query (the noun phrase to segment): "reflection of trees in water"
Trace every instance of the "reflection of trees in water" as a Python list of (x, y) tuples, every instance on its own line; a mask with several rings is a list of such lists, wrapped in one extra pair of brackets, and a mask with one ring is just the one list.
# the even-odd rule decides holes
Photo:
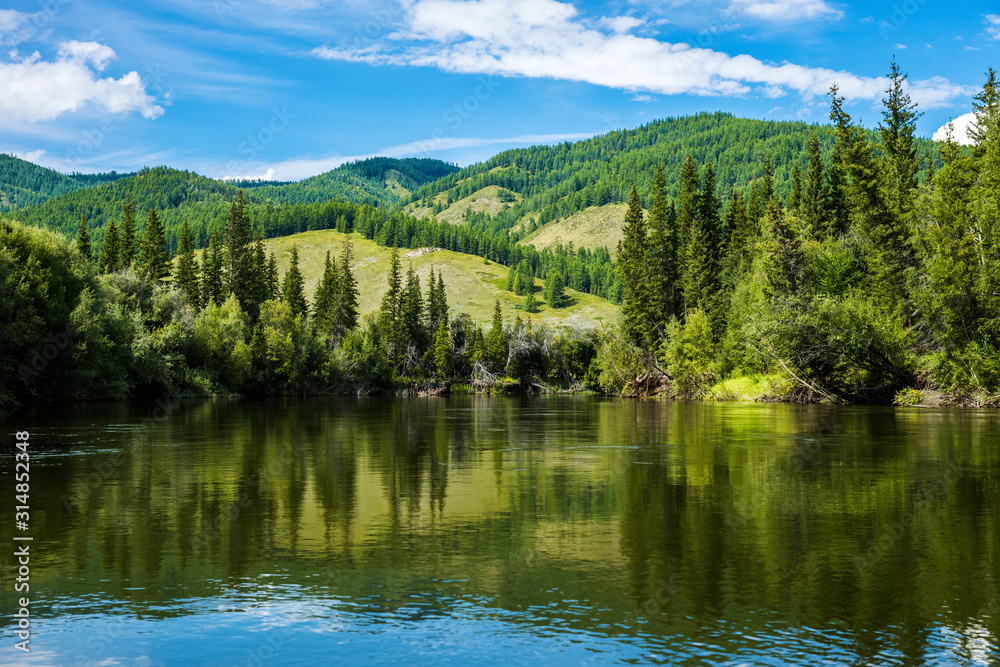
[[(216, 593), (221, 581), (286, 570), (293, 573), (346, 572), (378, 578), (390, 571), (403, 588), (428, 580), (455, 578), (507, 609), (559, 603), (560, 597), (599, 601), (611, 623), (628, 613), (659, 626), (771, 610), (799, 624), (892, 629), (903, 655), (914, 656), (926, 647), (928, 618), (959, 626), (984, 615), (999, 589), (997, 463), (998, 417), (990, 413), (763, 405), (746, 406), (546, 397), (527, 400), (476, 396), (416, 399), (309, 399), (183, 402), (170, 419), (138, 434), (109, 474), (68, 513), (61, 498), (109, 460), (107, 424), (140, 424), (144, 415), (134, 404), (93, 407), (52, 420), (53, 448), (77, 452), (38, 469), (39, 541), (54, 561), (37, 573), (65, 594), (103, 591), (142, 607), (164, 600)], [(953, 460), (966, 469), (938, 495), (926, 495)], [(859, 571), (855, 561), (897, 523), (904, 527), (877, 549), (871, 563)], [(885, 635), (858, 631), (858, 652), (874, 657)], [(995, 638), (998, 630), (995, 612), (984, 624)]]

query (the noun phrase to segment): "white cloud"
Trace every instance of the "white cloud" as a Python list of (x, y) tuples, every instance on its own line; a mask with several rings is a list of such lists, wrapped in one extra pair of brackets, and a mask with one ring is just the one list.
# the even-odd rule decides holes
[[(974, 142), (968, 135), (969, 128), (975, 126), (976, 116), (974, 113), (966, 113), (952, 120), (953, 128), (953, 141), (959, 144), (966, 145), (970, 145)], [(948, 129), (948, 124), (944, 124), (932, 135), (932, 139), (938, 141), (945, 141)]]
[(631, 101), (635, 102), (648, 103), (655, 101), (651, 96), (647, 95), (637, 95), (633, 97), (632, 96)]
[(76, 112), (91, 105), (104, 112), (119, 113), (138, 111), (147, 119), (157, 118), (164, 111), (147, 92), (138, 72), (130, 72), (118, 78), (96, 78), (116, 56), (110, 47), (94, 42), (67, 41), (60, 44), (57, 59), (52, 62), (42, 60), (37, 52), (21, 58), (16, 52), (10, 53), (10, 62), (0, 62), (0, 114), (9, 120), (33, 122), (51, 120), (67, 112)]
[(9, 32), (15, 30), (20, 27), (23, 23), (27, 21), (29, 15), (15, 10), (0, 9), (0, 34)]
[(628, 16), (621, 16), (611, 18), (603, 16), (600, 22), (617, 33), (625, 33), (640, 25), (642, 25), (643, 21), (634, 17)]
[(573, 141), (589, 138), (594, 135), (585, 133), (569, 133), (565, 134), (537, 134), (498, 138), (452, 137), (430, 138), (388, 147), (371, 154), (351, 156), (329, 156), (318, 158), (302, 157), (271, 164), (257, 163), (245, 163), (235, 168), (226, 168), (223, 179), (257, 179), (291, 181), (299, 180), (329, 171), (346, 163), (377, 156), (388, 157), (399, 157), (422, 156), (439, 151), (497, 145), (526, 146)]
[(38, 150), (22, 152), (15, 152), (14, 156), (23, 160), (37, 164), (41, 164), (47, 152), (45, 149), (38, 149)]
[(898, 43), (894, 45), (894, 49), (895, 48), (899, 50), (904, 50), (908, 48), (905, 44)]
[(841, 11), (834, 9), (822, 0), (732, 0), (729, 9), (734, 12), (742, 13), (756, 18), (774, 21), (791, 21), (805, 19), (841, 19), (845, 15)]
[(985, 16), (985, 20), (987, 24), (987, 34), (993, 39), (1000, 39), (1000, 15), (990, 14)]
[[(884, 78), (863, 77), (848, 72), (783, 63), (768, 63), (748, 55), (731, 55), (718, 51), (627, 34), (604, 32), (584, 26), (572, 5), (554, 0), (477, 0), (466, 2), (455, 0), (417, 0), (407, 9), (407, 30), (394, 34), (388, 44), (377, 44), (360, 49), (320, 47), (311, 52), (320, 58), (381, 65), (434, 67), (448, 72), (579, 81), (636, 92), (742, 96), (758, 91), (768, 98), (794, 91), (806, 98), (825, 94), (835, 82), (848, 100), (879, 100), (888, 84)], [(971, 89), (938, 77), (909, 85), (912, 98), (924, 107), (947, 105), (954, 97), (971, 94)]]

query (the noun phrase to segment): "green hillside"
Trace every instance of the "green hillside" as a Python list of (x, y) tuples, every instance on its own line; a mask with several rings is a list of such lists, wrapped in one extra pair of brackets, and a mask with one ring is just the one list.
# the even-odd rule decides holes
[(115, 172), (100, 174), (78, 174), (66, 175), (8, 154), (0, 154), (0, 211), (4, 212), (38, 205), (56, 197), (105, 182), (116, 180), (128, 175)]
[[(658, 120), (635, 129), (618, 131), (578, 142), (510, 150), (417, 189), (407, 204), (417, 212), (435, 211), (437, 219), (478, 219), (495, 227), (532, 229), (590, 208), (625, 203), (633, 185), (637, 186), (644, 205), (648, 209), (655, 164), (663, 166), (669, 197), (676, 198), (681, 164), (690, 154), (698, 165), (712, 161), (719, 194), (726, 199), (734, 189), (745, 188), (764, 175), (765, 161), (770, 160), (776, 193), (784, 198), (790, 193), (794, 164), (805, 172), (805, 147), (814, 132), (818, 134), (827, 162), (833, 146), (832, 127), (795, 122), (778, 122), (737, 118), (724, 112)], [(500, 210), (467, 214), (467, 198), (491, 185), (517, 194), (517, 202)], [(940, 166), (936, 142), (918, 139), (915, 143), (922, 174), (931, 158)], [(444, 212), (433, 209), (446, 201)], [(865, 135), (874, 141), (872, 131)]]
[[(498, 297), (506, 317), (510, 317), (523, 306), (525, 298), (505, 289), (507, 268), (494, 262), (485, 264), (481, 257), (445, 250), (430, 252), (402, 249), (401, 256), (403, 268), (412, 265), (425, 287), (431, 267), (442, 272), (446, 284), (450, 311), (454, 313), (466, 312), (477, 322), (489, 324), (495, 301)], [(305, 280), (305, 290), (310, 301), (322, 275), (326, 251), (338, 258), (348, 236), (331, 230), (305, 232), (266, 241), (268, 249), (276, 254), (280, 275), (284, 275), (288, 268), (291, 249), (295, 245), (299, 254), (299, 265)], [(542, 294), (543, 281), (537, 279), (535, 296), (541, 305), (540, 312), (530, 315), (522, 313), (523, 318), (531, 317), (532, 322), (585, 329), (598, 327), (602, 323), (616, 320), (619, 307), (597, 296), (567, 290), (571, 305), (560, 309), (549, 308)], [(350, 234), (354, 257), (353, 268), (359, 289), (359, 310), (362, 314), (378, 310), (385, 288), (390, 263), (391, 250), (357, 234)]]

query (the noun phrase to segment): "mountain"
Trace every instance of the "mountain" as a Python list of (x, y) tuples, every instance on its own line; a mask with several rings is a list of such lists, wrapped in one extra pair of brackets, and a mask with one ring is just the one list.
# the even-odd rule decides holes
[(41, 204), (53, 198), (102, 183), (116, 180), (128, 175), (115, 172), (96, 174), (78, 174), (66, 175), (8, 154), (0, 154), (0, 212), (21, 209)]
[[(407, 202), (404, 209), (419, 217), (425, 214), (445, 221), (476, 222), (494, 228), (518, 229), (524, 236), (555, 221), (564, 221), (581, 212), (599, 208), (592, 221), (606, 221), (611, 213), (617, 223), (603, 226), (609, 233), (607, 238), (581, 232), (580, 220), (573, 220), (569, 230), (535, 240), (543, 246), (546, 238), (584, 237), (589, 248), (607, 241), (612, 250), (624, 216), (624, 207), (602, 209), (625, 203), (634, 184), (647, 208), (656, 164), (663, 167), (669, 196), (676, 197), (681, 166), (689, 154), (699, 166), (712, 162), (719, 196), (726, 199), (734, 189), (744, 188), (764, 175), (765, 158), (771, 162), (776, 194), (788, 197), (795, 163), (805, 173), (805, 150), (811, 135), (817, 133), (827, 162), (833, 145), (832, 127), (795, 122), (778, 122), (738, 118), (727, 113), (707, 113), (692, 116), (659, 120), (632, 130), (617, 131), (578, 142), (510, 150), (416, 189)], [(940, 167), (935, 142), (918, 138), (915, 144), (924, 169), (931, 159)]]
[[(158, 211), (168, 231), (178, 228), (185, 217), (202, 240), (206, 238), (212, 227), (223, 223), (230, 204), (239, 190), (236, 184), (207, 178), (196, 173), (164, 167), (146, 168), (137, 173), (88, 187), (78, 180), (37, 166), (52, 179), (62, 176), (64, 193), (13, 212), (10, 216), (22, 222), (75, 235), (82, 214), (86, 217), (96, 243), (103, 237), (103, 229), (111, 219), (120, 219), (125, 202), (130, 198), (134, 204), (137, 218), (142, 221), (150, 208)], [(438, 160), (374, 158), (349, 164), (300, 182), (279, 185), (249, 181), (240, 182), (249, 203), (269, 208), (326, 202), (332, 200), (375, 206), (399, 203), (400, 195), (440, 177), (457, 171), (457, 167)]]

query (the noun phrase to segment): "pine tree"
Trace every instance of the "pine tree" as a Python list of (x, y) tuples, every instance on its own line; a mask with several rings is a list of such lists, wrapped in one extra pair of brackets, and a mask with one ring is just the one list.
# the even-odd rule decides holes
[(182, 227), (179, 248), (179, 255), (174, 278), (175, 284), (185, 293), (188, 303), (196, 307), (200, 304), (200, 296), (198, 268), (194, 250), (194, 240), (186, 217)]
[(987, 80), (982, 90), (974, 96), (973, 111), (976, 116), (976, 121), (968, 128), (968, 137), (974, 142), (974, 153), (977, 158), (984, 155), (988, 139), (991, 135), (991, 131), (1000, 123), (1000, 84), (997, 80), (996, 72), (992, 66), (987, 69)]
[(344, 244), (338, 274), (339, 279), (334, 321), (334, 333), (338, 341), (346, 332), (355, 328), (358, 323), (358, 295), (357, 284), (350, 267), (352, 256), (352, 247), (348, 239)]
[(232, 204), (228, 215), (226, 238), (227, 286), (229, 294), (234, 294), (245, 311), (253, 293), (253, 273), (252, 260), (254, 255), (251, 246), (251, 230), (249, 218), (246, 209), (246, 200), (241, 189)]
[(92, 255), (87, 223), (85, 217), (82, 213), (81, 215), (77, 241), (77, 248), (80, 253), (85, 259), (90, 260), (92, 259)]
[(150, 280), (157, 281), (169, 275), (170, 271), (170, 255), (168, 249), (163, 226), (155, 209), (149, 209), (147, 221), (143, 236), (141, 260), (143, 274)]
[(529, 313), (537, 313), (539, 309), (538, 303), (535, 297), (533, 292), (529, 292), (525, 300), (524, 306), (524, 310)]
[(402, 321), (404, 346), (413, 346), (420, 355), (427, 349), (427, 332), (424, 321), (425, 310), (423, 297), (418, 277), (411, 264), (408, 270), (400, 304)]
[(492, 326), (485, 340), (485, 358), (491, 366), (498, 372), (505, 370), (508, 355), (506, 340), (503, 329), (502, 314), (500, 303), (496, 299), (492, 322)]
[(565, 282), (561, 273), (556, 269), (550, 269), (547, 276), (544, 294), (546, 301), (550, 308), (557, 309), (564, 307), (566, 305)]
[(883, 122), (879, 127), (884, 152), (883, 161), (883, 171), (887, 187), (886, 200), (892, 213), (901, 225), (912, 209), (917, 185), (918, 164), (914, 142), (916, 121), (922, 114), (916, 111), (917, 106), (905, 92), (904, 85), (907, 78), (893, 58), (889, 75), (890, 83), (883, 101)]
[(453, 370), (454, 350), (449, 329), (447, 317), (441, 319), (436, 330), (433, 348), (433, 360), (435, 371), (435, 377), (440, 381), (447, 381), (453, 376)]
[(101, 264), (105, 273), (112, 273), (117, 272), (120, 268), (120, 242), (117, 228), (114, 219), (111, 219), (103, 241)]
[(282, 298), (290, 307), (295, 316), (305, 316), (308, 311), (308, 306), (304, 292), (304, 281), (298, 265), (299, 261), (297, 246), (293, 245), (291, 253), (289, 268), (286, 272), (282, 287)]
[(398, 363), (405, 347), (404, 332), (401, 319), (402, 282), (398, 247), (393, 247), (392, 251), (390, 268), (387, 278), (387, 290), (383, 297), (379, 313), (379, 329), (389, 358), (394, 364)]
[[(623, 300), (622, 313), (626, 334), (633, 343), (642, 347), (650, 346), (655, 335), (655, 329), (650, 317), (654, 304), (651, 288), (649, 240), (643, 212), (636, 188), (633, 186), (623, 227), (623, 237), (618, 246), (617, 253), (619, 276), (623, 286)], [(553, 271), (550, 271), (546, 287), (546, 300), (550, 306), (556, 308), (549, 294), (550, 289), (549, 282), (553, 281)]]
[(807, 147), (807, 153), (808, 163), (805, 187), (801, 205), (801, 215), (808, 231), (812, 235), (823, 235), (829, 237), (834, 231), (829, 224), (833, 221), (826, 215), (826, 196), (824, 172), (819, 139), (817, 133), (813, 132)]
[(688, 155), (683, 164), (680, 175), (679, 192), (677, 203), (677, 243), (678, 273), (683, 259), (687, 254), (687, 244), (691, 236), (691, 229), (695, 223), (698, 211), (698, 205), (700, 182), (697, 167), (692, 157)]
[(336, 303), (340, 289), (339, 280), (339, 274), (335, 259), (332, 259), (331, 254), (327, 250), (324, 267), (324, 272), (316, 291), (314, 299), (313, 311), (313, 320), (318, 331), (322, 333), (332, 345), (337, 304)]
[(650, 288), (650, 313), (653, 323), (657, 330), (657, 337), (662, 337), (667, 322), (674, 313), (674, 294), (677, 275), (676, 247), (677, 241), (670, 208), (667, 199), (665, 178), (661, 167), (658, 163), (654, 179), (653, 200), (649, 215), (649, 269), (651, 281)]
[(278, 299), (280, 295), (280, 288), (279, 275), (276, 258), (272, 251), (267, 259), (266, 282), (266, 300)]
[(802, 189), (802, 181), (801, 172), (797, 160), (793, 166), (793, 171), (791, 179), (791, 192), (788, 201), (788, 209), (797, 213), (801, 207), (803, 194)]
[(223, 249), (218, 229), (213, 229), (208, 246), (203, 255), (202, 286), (201, 295), (204, 306), (215, 305), (220, 306), (225, 300), (223, 296)]
[(121, 268), (127, 268), (131, 266), (136, 257), (138, 250), (136, 223), (134, 213), (134, 205), (131, 198), (131, 194), (129, 194), (123, 207), (121, 245), (120, 243), (119, 259)]
[(255, 231), (255, 238), (253, 246), (251, 263), (252, 285), (250, 300), (252, 306), (250, 310), (259, 312), (260, 304), (272, 298), (269, 292), (269, 283), (267, 254), (261, 231), (258, 226)]

